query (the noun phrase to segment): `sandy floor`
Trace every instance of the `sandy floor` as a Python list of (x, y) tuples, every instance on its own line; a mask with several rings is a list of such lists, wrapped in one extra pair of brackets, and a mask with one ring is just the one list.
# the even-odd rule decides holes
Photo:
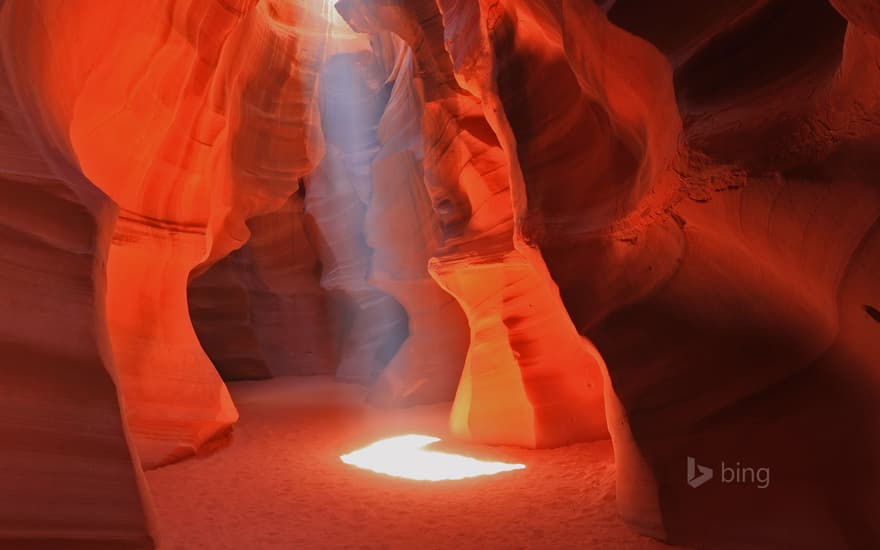
[(610, 443), (582, 444), (555, 450), (532, 451), (510, 448), (490, 448), (444, 443), (439, 447), (479, 458), (524, 463), (527, 469), (467, 480), (434, 482), (410, 481), (372, 473), (343, 464), (337, 457), (382, 438), (411, 432), (447, 437), (446, 406), (422, 407), (401, 412), (387, 412), (365, 407), (360, 387), (334, 383), (329, 378), (314, 377), (231, 384), (231, 390), (241, 414), (232, 445), (211, 456), (191, 460), (147, 473), (158, 515), (160, 550), (193, 549), (410, 548), (493, 549), (538, 548), (667, 549), (671, 547), (630, 533), (615, 514), (613, 457)]

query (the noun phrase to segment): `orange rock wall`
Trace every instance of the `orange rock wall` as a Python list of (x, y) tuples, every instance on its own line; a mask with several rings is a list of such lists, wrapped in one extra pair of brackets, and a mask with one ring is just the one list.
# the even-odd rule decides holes
[(508, 160), (477, 97), (457, 83), (450, 57), (443, 48), (443, 27), (438, 6), (431, 2), (404, 3), (355, 1), (336, 4), (355, 30), (367, 32), (392, 31), (412, 46), (418, 71), (416, 77), (423, 104), (422, 130), (425, 182), (443, 231), (441, 244), (430, 261), (431, 275), (458, 301), (468, 318), (471, 332), (469, 350), (453, 407), (451, 423), (454, 433), (483, 442), (539, 446), (550, 446), (605, 436), (601, 359), (589, 343), (576, 334), (539, 256), (515, 232), (513, 200)]
[[(106, 278), (105, 268), (116, 212), (112, 202), (77, 171), (51, 142), (40, 137), (26, 98), (18, 97), (5, 64), (0, 64), (0, 300), (4, 312), (0, 319), (0, 391), (0, 486), (0, 548), (88, 548), (147, 547), (152, 545), (150, 506), (142, 497), (144, 479), (137, 456), (133, 451), (116, 388), (114, 362), (107, 330), (105, 307)], [(11, 21), (0, 11), (0, 35), (9, 36)]]
[[(353, 0), (340, 5), (356, 28), (389, 28), (415, 46), (426, 101), (424, 137), (446, 155), (456, 144), (454, 125), (430, 107), (443, 105), (453, 120), (485, 121), (491, 131), (470, 131), (508, 175), (497, 179), (478, 171), (472, 157), (441, 178), (442, 153), (425, 163), (435, 210), (459, 231), (478, 215), (466, 190), (506, 185), (510, 227), (497, 248), (504, 269), (523, 264), (521, 279), (562, 298), (567, 317), (595, 343), (607, 368), (606, 408), (618, 464), (618, 499), (624, 519), (638, 531), (684, 545), (736, 548), (744, 541), (764, 547), (856, 547), (880, 540), (875, 523), (880, 504), (873, 466), (878, 461), (877, 410), (876, 289), (865, 275), (876, 263), (877, 189), (871, 183), (877, 135), (877, 15), (863, 2), (744, 1), (715, 6), (685, 0), (661, 6), (636, 0), (591, 3), (558, 0), (501, 2)], [(720, 485), (693, 490), (684, 477), (687, 455), (716, 466), (723, 461), (767, 466), (778, 476), (766, 490)], [(471, 420), (469, 435), (490, 441), (500, 434), (473, 431), (473, 410), (490, 405), (508, 410), (534, 401), (519, 381), (494, 383), (505, 390), (482, 400), (467, 383), (478, 380), (466, 368), (453, 418)], [(431, 269), (468, 312), (472, 331), (484, 326), (468, 307), (468, 294), (490, 279), (436, 253)], [(468, 365), (481, 342), (499, 345), (477, 363), (483, 369), (505, 355), (504, 333), (485, 328), (481, 338), (472, 336)], [(522, 434), (533, 430), (534, 417), (521, 413), (512, 424)], [(853, 471), (865, 472), (857, 490), (847, 480)], [(458, 186), (469, 173), (476, 184)]]
[(321, 267), (313, 242), (313, 223), (305, 216), (303, 196), (299, 193), (290, 198), (280, 210), (250, 219), (247, 223), (252, 236), (246, 245), (215, 264), (205, 273), (192, 280), (188, 288), (188, 300), (191, 318), (202, 345), (224, 380), (256, 379), (287, 375), (333, 374), (335, 370), (338, 343), (337, 324), (329, 297), (320, 285)]
[(4, 176), (8, 233), (6, 252), (18, 267), (3, 270), (11, 315), (3, 316), (10, 357), (21, 362), (21, 371), (9, 371), (9, 405), (25, 422), (4, 414), (3, 431), (15, 444), (3, 453), (5, 483), (14, 509), (0, 511), (0, 540), (31, 548), (152, 547), (152, 534), (139, 471), (188, 456), (228, 431), (238, 415), (220, 378), (200, 346), (188, 315), (186, 288), (190, 277), (248, 240), (247, 218), (281, 208), (323, 153), (314, 89), (328, 31), (324, 12), (310, 2), (148, 1), (134, 5), (107, 0), (30, 2), (11, 0), (0, 3), (0, 47), (3, 63)]
[(380, 148), (372, 162), (372, 191), (365, 221), (366, 239), (373, 252), (369, 278), (371, 285), (387, 292), (405, 308), (408, 320), (408, 336), (370, 391), (370, 402), (382, 406), (403, 406), (453, 400), (460, 379), (469, 343), (468, 322), (457, 301), (440, 287), (428, 273), (428, 261), (443, 240), (441, 224), (425, 185), (424, 162), (424, 144), (421, 133), (421, 101), (413, 80), (415, 65), (411, 48), (395, 35), (383, 34), (373, 37), (374, 53), (379, 60), (386, 58), (394, 79), (388, 102), (377, 129)]
[(151, 467), (182, 457), (229, 429), (238, 416), (223, 384), (192, 329), (186, 301), (186, 285), (192, 270), (230, 253), (249, 237), (244, 219), (281, 206), (320, 154), (320, 131), (312, 98), (327, 25), (300, 4), (249, 1), (232, 4), (203, 0), (191, 2), (146, 2), (134, 7), (111, 1), (90, 1), (82, 4), (7, 2), (3, 10), (18, 27), (7, 43), (15, 74), (30, 81), (45, 127), (89, 178), (121, 208), (107, 263), (107, 313), (112, 346), (131, 430), (145, 467)]
[[(880, 195), (876, 183), (880, 112), (880, 17), (868, 0), (739, 0), (728, 2), (621, 0), (341, 0), (337, 7), (361, 38), (330, 21), (330, 3), (299, 0), (4, 1), (0, 1), (0, 276), (0, 349), (10, 361), (2, 376), (10, 397), (0, 405), (0, 477), (16, 496), (0, 504), (0, 544), (46, 547), (151, 547), (154, 538), (140, 472), (209, 448), (229, 431), (238, 416), (218, 371), (230, 379), (335, 372), (339, 379), (372, 385), (370, 400), (380, 406), (405, 406), (453, 398), (451, 425), (456, 435), (485, 443), (547, 447), (611, 435), (616, 451), (619, 511), (633, 529), (680, 545), (716, 548), (870, 548), (880, 545), (878, 323), (880, 319)], [(773, 482), (765, 489), (714, 483), (691, 489), (684, 476), (688, 455), (707, 465), (736, 462), (770, 468)], [(58, 503), (55, 516), (39, 508), (47, 499)]]

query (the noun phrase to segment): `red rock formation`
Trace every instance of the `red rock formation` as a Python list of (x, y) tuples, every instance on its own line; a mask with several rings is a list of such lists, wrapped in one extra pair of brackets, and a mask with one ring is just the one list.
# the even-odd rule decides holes
[[(880, 337), (880, 230), (880, 192), (876, 184), (880, 116), (880, 10), (868, 0), (743, 0), (724, 2), (624, 0), (341, 0), (340, 12), (373, 42), (327, 26), (327, 4), (296, 0), (153, 0), (141, 3), (0, 1), (0, 260), (0, 296), (8, 312), (0, 321), (0, 349), (13, 361), (5, 373), (10, 397), (0, 405), (0, 477), (15, 498), (0, 503), (0, 546), (150, 546), (149, 507), (141, 500), (139, 471), (189, 455), (228, 430), (238, 414), (192, 326), (190, 310), (220, 371), (231, 378), (336, 371), (339, 378), (373, 383), (372, 402), (393, 407), (448, 398), (457, 382), (451, 422), (456, 434), (482, 442), (548, 447), (606, 435), (606, 424), (615, 445), (620, 513), (635, 530), (676, 543), (711, 548), (871, 548), (880, 546)], [(767, 487), (725, 482), (720, 463), (770, 468)], [(686, 483), (687, 456), (716, 469), (716, 479), (697, 489)], [(38, 509), (43, 500), (60, 503), (51, 518)], [(343, 317), (337, 357), (333, 318)]]
[[(29, 98), (16, 96), (4, 66), (0, 63), (0, 301), (4, 305), (0, 323), (0, 353), (4, 362), (0, 375), (3, 397), (0, 401), (0, 546), (7, 548), (50, 548), (145, 547), (151, 544), (149, 505), (142, 498), (143, 478), (137, 458), (133, 457), (114, 382), (114, 370), (104, 311), (105, 265), (116, 211), (110, 200), (68, 164), (53, 143), (40, 139), (36, 122), (29, 117)], [(0, 35), (8, 35), (13, 21), (0, 11)]]
[(424, 102), (422, 128), (425, 150), (425, 180), (445, 235), (430, 264), (433, 277), (458, 300), (468, 318), (471, 331), (470, 346), (453, 408), (451, 424), (455, 434), (485, 442), (540, 446), (553, 446), (605, 435), (602, 395), (601, 359), (590, 344), (576, 334), (539, 256), (514, 232), (513, 213), (507, 159), (477, 98), (456, 83), (451, 61), (443, 48), (443, 28), (437, 6), (432, 1), (409, 4), (345, 0), (336, 5), (356, 31), (392, 30), (413, 47)]
[(141, 4), (137, 9), (115, 2), (96, 2), (85, 5), (8, 2), (3, 9), (18, 26), (7, 42), (15, 73), (30, 81), (49, 130), (59, 136), (85, 174), (121, 208), (108, 261), (107, 306), (110, 334), (129, 422), (144, 465), (149, 467), (182, 457), (227, 430), (238, 415), (215, 369), (203, 352), (187, 315), (186, 282), (193, 269), (225, 255), (248, 239), (244, 219), (282, 205), (318, 154), (312, 92), (326, 25), (302, 4), (246, 1), (234, 5), (204, 0), (192, 2)]
[(369, 402), (385, 406), (403, 406), (453, 400), (461, 374), (468, 345), (468, 323), (457, 302), (432, 279), (427, 268), (430, 257), (442, 238), (442, 229), (431, 204), (424, 182), (420, 100), (413, 86), (413, 59), (411, 49), (395, 36), (374, 37), (375, 49), (387, 46), (394, 85), (378, 128), (378, 138), (381, 148), (372, 162), (372, 192), (366, 216), (366, 239), (373, 252), (369, 280), (371, 285), (385, 291), (405, 308), (408, 319), (408, 336), (370, 392)]
[(338, 379), (353, 382), (372, 383), (397, 352), (407, 335), (406, 311), (391, 297), (368, 282), (372, 250), (367, 243), (364, 231), (365, 218), (372, 190), (371, 163), (379, 148), (376, 129), (387, 100), (387, 91), (371, 52), (362, 48), (329, 56), (321, 73), (322, 120), (327, 150), (324, 159), (308, 180), (305, 201), (307, 214), (313, 218), (317, 229), (316, 244), (323, 269), (321, 284), (333, 296), (342, 327), (342, 345), (336, 375)]
[(250, 380), (270, 378), (272, 374), (259, 341), (259, 330), (254, 321), (254, 306), (252, 302), (252, 294), (258, 285), (247, 244), (215, 264), (205, 273), (190, 281), (187, 290), (189, 314), (201, 345), (224, 380)]
[(319, 283), (321, 267), (307, 230), (302, 195), (296, 194), (280, 210), (248, 220), (251, 238), (246, 245), (214, 265), (211, 269), (191, 282), (188, 289), (190, 311), (199, 340), (224, 380), (255, 379), (286, 375), (331, 374), (335, 371), (336, 342), (335, 325), (328, 298)]
[[(877, 191), (867, 184), (865, 150), (877, 138), (877, 71), (871, 37), (852, 24), (843, 43), (843, 24), (824, 3), (771, 2), (699, 15), (693, 35), (680, 36), (635, 7), (634, 30), (651, 36), (670, 58), (671, 71), (646, 44), (614, 28), (588, 3), (511, 3), (483, 12), (492, 45), (493, 73), (477, 62), (456, 63), (456, 69), (479, 90), (481, 76), (496, 75), (480, 94), (489, 103), (495, 85), (514, 137), (525, 188), (523, 231), (538, 246), (575, 322), (602, 350), (616, 398), (608, 404), (619, 469), (619, 500), (624, 516), (636, 529), (686, 545), (737, 548), (744, 541), (763, 547), (859, 547), (880, 540), (876, 525), (880, 496), (871, 464), (878, 462), (876, 410), (877, 351), (869, 334), (877, 329), (865, 306), (876, 301), (876, 288), (863, 275), (876, 261)], [(683, 479), (688, 454), (710, 464), (739, 463), (768, 466), (776, 476), (767, 490), (720, 485), (693, 490)], [(464, 8), (450, 1), (445, 12), (447, 31), (462, 32)], [(683, 115), (686, 144), (676, 161), (677, 137), (671, 90)], [(548, 75), (556, 83), (557, 102), (541, 101)], [(858, 491), (847, 481), (854, 471), (865, 472)], [(565, 70), (575, 76), (577, 89), (566, 93)], [(620, 1), (611, 7), (611, 20), (633, 2)], [(587, 151), (563, 153), (567, 143), (586, 144)], [(560, 44), (569, 70), (549, 51)], [(682, 17), (697, 10), (693, 3), (681, 2)], [(571, 116), (592, 103), (586, 117)], [(794, 42), (780, 42), (781, 36), (798, 36)], [(778, 21), (793, 29), (780, 34)]]
[[(841, 12), (853, 18), (848, 27), (824, 2), (746, 2), (709, 8), (703, 3), (679, 1), (655, 14), (652, 3), (622, 0), (603, 3), (612, 20), (653, 43), (616, 29), (591, 2), (471, 2), (440, 0), (442, 30), (429, 2), (406, 5), (390, 0), (343, 3), (356, 26), (387, 25), (417, 45), (421, 74), (456, 89), (456, 82), (481, 100), (484, 114), (507, 157), (514, 208), (514, 240), (519, 251), (539, 250), (575, 324), (596, 342), (606, 361), (611, 385), (608, 406), (619, 471), (619, 499), (624, 517), (641, 532), (696, 546), (735, 547), (745, 539), (760, 546), (858, 547), (880, 539), (875, 522), (880, 497), (872, 465), (878, 462), (877, 409), (876, 288), (864, 277), (876, 261), (877, 191), (867, 183), (872, 164), (867, 156), (878, 136), (876, 16), (860, 2), (838, 2)], [(688, 454), (717, 465), (723, 460), (768, 466), (779, 476), (765, 492), (733, 487), (689, 488), (683, 477)], [(856, 490), (846, 481), (853, 471), (864, 472), (863, 489)], [(444, 95), (426, 83), (426, 100)], [(457, 195), (442, 206), (465, 204)], [(433, 143), (448, 144), (426, 129)], [(491, 178), (478, 183), (491, 189)]]

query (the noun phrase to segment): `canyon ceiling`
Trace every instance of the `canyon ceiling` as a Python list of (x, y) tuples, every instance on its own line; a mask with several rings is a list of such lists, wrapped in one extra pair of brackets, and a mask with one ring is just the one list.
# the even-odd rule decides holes
[[(0, 0), (0, 374), (0, 543), (20, 548), (151, 548), (156, 537), (143, 471), (224, 446), (239, 415), (223, 381), (318, 373), (369, 386), (370, 403), (391, 408), (452, 400), (451, 428), (456, 435), (479, 443), (547, 447), (610, 437), (615, 447), (619, 512), (632, 530), (677, 544), (729, 548), (862, 548), (880, 545), (880, 7), (872, 0), (603, 0), (339, 0), (290, 0)], [(684, 482), (685, 456), (770, 465), (774, 483), (760, 496), (730, 488), (694, 491)]]

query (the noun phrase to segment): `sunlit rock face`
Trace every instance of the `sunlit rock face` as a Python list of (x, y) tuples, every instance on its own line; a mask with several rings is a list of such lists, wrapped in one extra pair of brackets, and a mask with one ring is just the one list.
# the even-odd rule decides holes
[[(353, 31), (332, 14), (330, 0), (152, 0), (144, 2), (0, 0), (0, 350), (6, 359), (0, 415), (0, 547), (150, 547), (154, 536), (140, 472), (215, 447), (238, 417), (223, 380), (324, 373), (369, 386), (370, 403), (394, 408), (452, 399), (451, 428), (456, 436), (480, 443), (548, 447), (605, 437), (615, 442), (620, 513), (633, 530), (678, 544), (714, 548), (880, 548), (880, 284), (880, 192), (877, 181), (880, 132), (880, 10), (868, 0), (668, 0), (341, 0), (337, 6)], [(770, 468), (765, 488), (723, 481), (720, 463)], [(717, 475), (697, 489), (686, 483), (688, 456)]]
[[(148, 517), (139, 486), (141, 466), (153, 467), (187, 456), (228, 431), (238, 415), (214, 366), (203, 352), (189, 318), (185, 287), (190, 276), (243, 244), (249, 238), (245, 219), (281, 208), (320, 157), (322, 144), (314, 91), (327, 25), (312, 2), (234, 1), (154, 1), (130, 5), (108, 0), (80, 3), (12, 1), (0, 2), (0, 47), (3, 64), (3, 177), (9, 249), (19, 269), (3, 269), (6, 310), (3, 323), (7, 358), (21, 366), (21, 372), (10, 371), (4, 405), (14, 407), (14, 416), (3, 414), (3, 484), (6, 491), (0, 515), (0, 542), (17, 547), (151, 547)], [(30, 242), (28, 255), (13, 251)]]
[(601, 359), (589, 343), (576, 333), (539, 255), (515, 233), (508, 160), (477, 97), (457, 83), (450, 57), (443, 47), (443, 27), (438, 6), (431, 2), (412, 3), (344, 1), (336, 5), (355, 30), (374, 33), (390, 30), (413, 47), (414, 78), (421, 97), (425, 184), (441, 226), (442, 238), (429, 263), (432, 276), (457, 300), (468, 318), (471, 333), (467, 356), (453, 407), (451, 426), (457, 435), (489, 443), (547, 447), (606, 435), (602, 395)]
[(46, 131), (81, 169), (120, 209), (107, 259), (107, 319), (117, 376), (134, 440), (145, 466), (155, 466), (192, 453), (198, 446), (226, 432), (238, 415), (216, 370), (202, 350), (187, 314), (186, 283), (193, 269), (227, 255), (249, 237), (244, 219), (281, 206), (296, 189), (297, 178), (309, 172), (320, 153), (320, 134), (312, 93), (325, 35), (320, 18), (297, 3), (239, 2), (144, 2), (135, 9), (115, 2), (92, 2), (87, 5), (5, 2), (3, 11), (16, 28), (5, 38), (8, 64), (35, 104)]
[[(521, 264), (521, 283), (561, 297), (567, 315), (602, 353), (610, 384), (606, 406), (618, 463), (620, 509), (636, 530), (678, 543), (735, 549), (744, 539), (761, 547), (846, 547), (880, 539), (875, 519), (880, 508), (876, 468), (878, 460), (877, 287), (866, 274), (878, 264), (877, 231), (880, 198), (871, 178), (878, 133), (877, 16), (864, 2), (743, 1), (716, 6), (686, 1), (660, 6), (638, 1), (582, 2), (349, 1), (339, 3), (356, 29), (387, 28), (415, 45), (425, 109), (426, 173), (436, 210), (447, 222), (449, 249), (479, 214), (464, 182), (471, 176), (479, 189), (502, 189), (507, 195), (496, 209), (496, 220), (510, 220), (495, 262), (480, 261), (491, 248), (485, 240), (456, 266), (439, 249), (431, 263), (434, 274), (462, 304), (472, 328), (471, 346), (453, 418), (459, 432), (484, 441), (504, 440), (506, 434), (475, 431), (475, 412), (488, 405), (508, 411), (534, 401), (526, 377), (507, 384), (493, 367), (495, 394), (472, 392), (470, 366), (497, 365), (507, 346), (502, 330), (493, 334), (467, 306), (469, 293), (482, 286), (487, 299), (494, 276), (479, 276), (474, 268), (511, 270)], [(716, 483), (696, 491), (684, 482), (688, 454), (716, 467), (723, 461), (770, 467), (779, 476), (762, 492)], [(480, 171), (471, 150), (455, 149), (456, 120), (468, 120), (466, 138), (480, 138), (483, 159), (506, 172)], [(432, 144), (465, 160), (443, 178), (443, 155), (431, 155)], [(526, 283), (543, 264), (552, 281)], [(481, 342), (499, 346), (472, 363)], [(529, 414), (514, 422), (519, 434), (529, 433)], [(865, 472), (857, 490), (848, 479), (853, 471)], [(571, 376), (572, 355), (565, 355), (565, 376)], [(481, 117), (492, 131), (474, 130)], [(534, 301), (553, 311), (550, 297)], [(529, 328), (524, 335), (545, 335), (539, 328)]]
[[(516, 140), (527, 195), (525, 233), (534, 235), (572, 318), (603, 354), (617, 401), (608, 412), (619, 465), (619, 499), (624, 516), (635, 528), (684, 544), (737, 548), (745, 531), (755, 544), (766, 546), (848, 546), (877, 540), (878, 485), (872, 465), (877, 463), (877, 373), (876, 324), (863, 307), (877, 301), (877, 287), (864, 275), (877, 261), (878, 194), (868, 175), (874, 168), (863, 152), (876, 147), (877, 115), (875, 41), (856, 18), (848, 25), (825, 3), (764, 2), (711, 10), (687, 1), (662, 10), (671, 22), (662, 25), (649, 3), (620, 1), (611, 4), (609, 19), (644, 38), (666, 58), (606, 24), (598, 10), (572, 3), (513, 3), (516, 39), (501, 35), (494, 41), (499, 93)], [(541, 165), (541, 151), (527, 144), (551, 144), (563, 131), (544, 134), (534, 128), (551, 128), (560, 101), (527, 100), (511, 110), (511, 101), (530, 89), (528, 76), (551, 70), (553, 55), (529, 56), (525, 78), (516, 88), (505, 85), (506, 68), (539, 47), (527, 38), (530, 24), (560, 41), (581, 90), (570, 105), (598, 102), (600, 116), (587, 117), (572, 128), (606, 136), (589, 150), (590, 167), (545, 177), (576, 154)], [(693, 490), (682, 481), (686, 454), (717, 466), (723, 461), (768, 466), (779, 476), (759, 495), (736, 486)], [(591, 216), (564, 215), (579, 199), (567, 193), (588, 192), (596, 183), (627, 196), (586, 196)], [(839, 463), (843, 454), (847, 472), (868, 471), (865, 489), (853, 490)], [(683, 120), (682, 147), (676, 154), (675, 107)], [(779, 21), (790, 26), (795, 42), (780, 39)], [(673, 23), (683, 19), (694, 26), (690, 33)], [(541, 191), (560, 184), (554, 199)], [(624, 156), (609, 154), (621, 146)]]

